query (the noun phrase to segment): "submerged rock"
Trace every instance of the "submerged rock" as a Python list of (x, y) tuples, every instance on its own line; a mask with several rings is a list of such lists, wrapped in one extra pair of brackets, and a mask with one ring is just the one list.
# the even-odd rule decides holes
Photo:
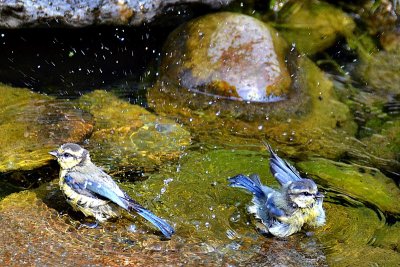
[(228, 4), (231, 0), (214, 1), (210, 0), (195, 1), (191, 0), (144, 0), (116, 1), (108, 0), (102, 1), (98, 0), (92, 1), (60, 1), (56, 0), (52, 1), (39, 0), (35, 1), (23, 1), (3, 0), (0, 4), (0, 27), (12, 28), (49, 26), (49, 24), (64, 25), (72, 27), (82, 27), (102, 24), (113, 25), (138, 25), (151, 22), (171, 9), (175, 7), (196, 3), (211, 6), (209, 7), (217, 8)]
[(339, 36), (349, 36), (355, 28), (355, 24), (351, 17), (341, 10), (327, 3), (319, 1), (294, 1), (284, 6), (284, 7), (278, 14), (278, 21), (277, 28), (287, 41), (294, 44), (299, 51), (306, 54), (314, 54), (323, 51), (333, 45)]
[(225, 12), (205, 16), (191, 21), (175, 30), (169, 37), (164, 48), (165, 54), (161, 68), (163, 77), (172, 83), (172, 86), (180, 86), (182, 91), (189, 89), (193, 92), (224, 98), (257, 102), (275, 102), (285, 99), (289, 93), (289, 87), (291, 80), (285, 61), (285, 56), (287, 52), (287, 44), (281, 39), (276, 31), (266, 24), (249, 16)]
[(104, 91), (99, 90), (83, 95), (78, 101), (78, 105), (84, 110), (92, 114), (95, 122), (94, 130), (86, 147), (90, 152), (94, 161), (95, 162), (114, 171), (122, 170), (127, 167), (136, 170), (143, 170), (147, 171), (152, 170), (163, 162), (175, 159), (179, 157), (191, 140), (190, 133), (178, 124), (171, 120), (153, 114), (143, 108), (120, 99), (111, 93)]
[(326, 259), (328, 266), (366, 266), (371, 265), (396, 266), (400, 260), (400, 255), (397, 250), (398, 245), (400, 241), (399, 225), (390, 223), (378, 212), (363, 206), (341, 194), (337, 193), (330, 201), (344, 204), (342, 205), (325, 205), (327, 217), (327, 221), (326, 230), (317, 234), (316, 239), (323, 244), (326, 252)]
[[(119, 266), (143, 266), (166, 265), (175, 266), (185, 264), (194, 265), (209, 262), (222, 263), (217, 254), (209, 254), (196, 250), (196, 246), (182, 243), (180, 239), (173, 237), (171, 241), (162, 241), (159, 237), (149, 233), (153, 229), (140, 223), (141, 227), (136, 227), (135, 232), (130, 231), (130, 221), (123, 219), (113, 222), (107, 223), (98, 229), (79, 228), (79, 222), (71, 219), (70, 215), (75, 218), (80, 215), (73, 212), (66, 204), (64, 197), (58, 189), (57, 181), (33, 191), (25, 191), (8, 196), (0, 202), (0, 222), (2, 226), (0, 232), (0, 241), (4, 242), (0, 254), (0, 265), (6, 266), (15, 265), (42, 265), (58, 266), (67, 264), (69, 266), (96, 265)], [(59, 214), (64, 211), (68, 214)]]
[[(291, 257), (285, 261), (290, 265), (298, 259), (297, 266), (322, 266), (327, 263), (331, 266), (341, 266), (345, 265), (362, 266), (375, 262), (385, 265), (385, 262), (394, 263), (399, 260), (400, 255), (389, 246), (399, 242), (400, 236), (394, 236), (389, 240), (373, 241), (379, 232), (384, 236), (392, 229), (397, 232), (398, 226), (392, 226), (386, 222), (385, 217), (391, 218), (389, 213), (398, 215), (399, 190), (392, 181), (379, 172), (369, 168), (362, 170), (357, 165), (337, 164), (323, 160), (306, 162), (297, 164), (303, 171), (307, 171), (316, 182), (325, 196), (324, 205), (327, 217), (326, 226), (314, 229), (306, 229), (288, 238), (283, 244), (274, 238), (267, 236), (263, 240), (254, 239), (254, 235), (260, 235), (255, 231), (257, 222), (245, 209), (251, 200), (251, 195), (239, 189), (227, 187), (227, 178), (240, 173), (247, 175), (254, 173), (259, 174), (263, 183), (274, 188), (279, 188), (268, 167), (268, 153), (243, 150), (208, 150), (192, 152), (179, 160), (179, 172), (174, 168), (163, 168), (159, 174), (153, 174), (148, 180), (134, 185), (130, 192), (139, 198), (151, 199), (156, 193), (165, 207), (175, 207), (168, 210), (174, 220), (181, 222), (176, 226), (178, 235), (188, 236), (204, 244), (208, 244), (233, 260), (241, 259), (240, 264), (248, 266), (266, 266), (265, 262), (273, 265), (284, 262), (285, 257)], [(306, 252), (297, 249), (301, 246)], [(260, 247), (258, 242), (266, 245)], [(370, 252), (364, 255), (363, 250)]]
[(397, 200), (400, 199), (400, 190), (393, 180), (387, 177), (377, 169), (356, 165), (351, 165), (332, 161), (324, 159), (314, 159), (312, 160), (298, 163), (297, 165), (301, 171), (313, 178), (317, 183), (322, 184), (326, 187), (336, 191), (356, 200), (363, 203), (368, 206), (374, 206), (382, 212), (393, 215), (400, 216), (400, 207)]
[(0, 153), (0, 173), (15, 171), (19, 171), (30, 170), (41, 167), (49, 163), (52, 158), (48, 153), (50, 150), (62, 143), (69, 142), (80, 142), (91, 133), (93, 128), (92, 119), (90, 115), (76, 108), (70, 103), (47, 96), (31, 92), (27, 89), (19, 88), (13, 88), (0, 84)]
[(391, 51), (381, 51), (366, 58), (362, 58), (357, 68), (356, 73), (366, 85), (374, 90), (378, 94), (384, 95), (388, 94), (392, 95), (396, 95), (400, 94), (400, 47)]
[(228, 187), (226, 178), (240, 171), (258, 171), (262, 174), (267, 174), (267, 160), (262, 154), (250, 151), (234, 151), (222, 150), (205, 153), (193, 152), (181, 158), (178, 166), (163, 165), (160, 173), (155, 173), (147, 180), (133, 184), (127, 182), (120, 185), (132, 197), (172, 224), (177, 231), (169, 241), (162, 241), (159, 236), (154, 235), (154, 228), (139, 218), (125, 218), (106, 223), (97, 229), (78, 228), (83, 218), (82, 214), (73, 212), (60, 191), (56, 180), (37, 189), (13, 194), (0, 201), (0, 241), (4, 244), (0, 252), (0, 265), (17, 264), (60, 265), (64, 262), (74, 266), (95, 265), (121, 266), (125, 265), (152, 266), (156, 265), (169, 266), (212, 266), (235, 265), (265, 266), (264, 262), (268, 260), (272, 265), (285, 262), (289, 266), (325, 266), (325, 260), (321, 248), (315, 243), (315, 239), (306, 237), (301, 233), (283, 240), (263, 236), (256, 232), (245, 211), (245, 193)]
[[(180, 86), (179, 76), (175, 75), (176, 81), (170, 81), (173, 77), (172, 73), (181, 74), (178, 70), (161, 74), (158, 83), (148, 91), (148, 104), (159, 113), (165, 113), (188, 126), (199, 140), (207, 142), (211, 139), (213, 143), (224, 145), (247, 144), (262, 146), (259, 140), (267, 138), (272, 142), (277, 142), (283, 150), (292, 156), (311, 154), (335, 158), (342, 154), (349, 146), (349, 141), (356, 131), (356, 125), (352, 120), (352, 116), (348, 107), (339, 101), (334, 90), (332, 83), (317, 66), (305, 57), (298, 57), (294, 62), (296, 66), (287, 98), (281, 101), (269, 103), (240, 101), (202, 94)], [(187, 54), (196, 54), (198, 42), (190, 45), (194, 51), (187, 51)], [(198, 31), (192, 29), (193, 34)], [(225, 23), (221, 19), (220, 24)], [(185, 65), (181, 65), (183, 71)], [(173, 69), (172, 65), (167, 65)]]

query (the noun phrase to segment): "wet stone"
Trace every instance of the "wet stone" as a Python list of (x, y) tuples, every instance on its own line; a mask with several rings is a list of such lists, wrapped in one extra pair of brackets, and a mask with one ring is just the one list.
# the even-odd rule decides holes
[(384, 94), (396, 95), (400, 94), (400, 47), (391, 51), (381, 51), (368, 57), (361, 60), (356, 70), (356, 74), (370, 87), (378, 94), (386, 95)]
[(115, 172), (131, 170), (141, 170), (148, 171), (153, 170), (163, 162), (173, 160), (179, 157), (191, 140), (190, 134), (180, 125), (171, 120), (160, 116), (156, 116), (140, 106), (131, 104), (106, 91), (99, 90), (83, 95), (78, 101), (78, 105), (84, 110), (92, 114), (94, 118), (95, 124), (94, 130), (89, 140), (89, 144), (85, 146), (90, 152), (94, 162), (99, 165)]
[(10, 0), (5, 0), (1, 2), (0, 11), (2, 15), (0, 19), (0, 26), (9, 28), (34, 27), (49, 27), (50, 24), (61, 25), (73, 27), (81, 27), (97, 25), (138, 25), (151, 22), (168, 11), (168, 8), (178, 8), (193, 3), (201, 4), (216, 8), (226, 5), (231, 1), (229, 0), (220, 1), (206, 0), (199, 1), (187, 0), (171, 0), (167, 2), (163, 0), (148, 0), (112, 1), (108, 0), (102, 1), (98, 0), (84, 1), (62, 1), (56, 0), (50, 1), (42, 0), (17, 2)]
[[(153, 174), (145, 181), (134, 183), (125, 182), (119, 185), (136, 200), (173, 225), (177, 233), (169, 240), (162, 240), (153, 227), (137, 216), (133, 218), (126, 217), (106, 223), (97, 229), (79, 228), (81, 222), (88, 222), (81, 213), (73, 212), (58, 188), (57, 179), (36, 189), (12, 194), (0, 201), (0, 241), (4, 245), (0, 251), (0, 265), (18, 264), (59, 265), (66, 262), (71, 266), (94, 265), (120, 266), (124, 265), (147, 266), (161, 265), (166, 266), (216, 266), (248, 264), (252, 266), (265, 266), (262, 259), (267, 259), (272, 264), (278, 264), (290, 259), (287, 266), (325, 266), (323, 252), (314, 241), (301, 233), (284, 240), (263, 236), (255, 230), (253, 223), (246, 214), (245, 203), (252, 197), (239, 190), (227, 187), (225, 179), (241, 170), (246, 172), (253, 170), (265, 175), (268, 171), (262, 164), (267, 162), (263, 155), (249, 151), (229, 151), (225, 150), (206, 153), (195, 153), (182, 157), (179, 162), (180, 171), (176, 172), (176, 166), (163, 166), (161, 172)], [(237, 213), (241, 215), (237, 221), (230, 220), (232, 216)], [(215, 162), (221, 163), (221, 167), (213, 168)], [(276, 260), (270, 255), (276, 255)]]
[(325, 186), (338, 191), (362, 203), (368, 203), (369, 206), (375, 206), (375, 208), (386, 214), (391, 214), (396, 216), (400, 216), (400, 207), (397, 200), (400, 198), (400, 190), (394, 181), (383, 174), (377, 169), (358, 165), (353, 165), (322, 159), (314, 159), (309, 161), (301, 162), (297, 165), (302, 172), (306, 173), (317, 182)]
[(357, 128), (348, 107), (338, 99), (332, 83), (318, 67), (306, 57), (299, 57), (296, 63), (298, 67), (293, 82), (294, 94), (287, 99), (281, 101), (269, 103), (237, 101), (207, 97), (201, 94), (186, 91), (162, 79), (148, 91), (148, 103), (156, 112), (166, 114), (170, 117), (175, 118), (189, 128), (198, 140), (223, 146), (238, 144), (242, 145), (247, 144), (258, 149), (262, 149), (261, 139), (268, 139), (276, 147), (281, 149), (291, 156), (317, 155), (329, 158), (336, 158), (347, 150), (351, 146), (361, 146), (356, 142), (352, 142), (351, 138), (355, 133)]
[(133, 266), (166, 265), (176, 266), (184, 263), (189, 264), (204, 264), (208, 262), (222, 263), (217, 254), (211, 255), (198, 252), (191, 252), (192, 245), (183, 245), (179, 238), (174, 238), (170, 241), (164, 241), (152, 233), (152, 229), (135, 220), (140, 227), (138, 232), (134, 233), (128, 231), (128, 226), (134, 222), (123, 219), (113, 223), (107, 223), (100, 228), (96, 229), (79, 228), (80, 223), (70, 218), (70, 213), (76, 219), (79, 215), (72, 212), (58, 188), (57, 180), (35, 191), (25, 191), (8, 196), (0, 202), (0, 222), (2, 226), (0, 233), (0, 238), (3, 245), (0, 251), (0, 265), (7, 266), (16, 265), (20, 266), (27, 265), (58, 266), (67, 264), (69, 266), (95, 266), (99, 265), (116, 266)]
[(336, 39), (342, 36), (350, 36), (355, 27), (355, 24), (351, 17), (341, 10), (327, 3), (319, 1), (295, 1), (287, 4), (278, 14), (278, 23), (277, 28), (287, 41), (295, 44), (296, 49), (303, 53), (310, 55), (323, 51), (335, 44)]
[(266, 24), (249, 16), (233, 13), (224, 12), (205, 16), (191, 21), (175, 30), (170, 36), (165, 45), (163, 62), (161, 67), (164, 77), (175, 85), (180, 86), (182, 91), (189, 90), (202, 94), (231, 99), (256, 102), (274, 102), (283, 100), (288, 96), (291, 80), (288, 69), (285, 63), (285, 56), (288, 46), (275, 30)]
[(50, 150), (62, 143), (71, 142), (80, 142), (90, 135), (93, 128), (92, 118), (88, 113), (76, 108), (70, 103), (47, 96), (31, 92), (27, 89), (19, 88), (12, 88), (0, 84), (0, 133), (1, 137), (0, 142), (0, 172), (3, 173), (14, 171), (26, 171), (41, 167), (49, 163), (52, 158), (48, 153)]

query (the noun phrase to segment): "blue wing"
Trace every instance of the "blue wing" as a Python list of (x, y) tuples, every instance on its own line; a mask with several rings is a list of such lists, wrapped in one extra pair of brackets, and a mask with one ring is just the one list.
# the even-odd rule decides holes
[(299, 181), (303, 179), (300, 175), (296, 169), (287, 162), (279, 157), (272, 149), (270, 145), (268, 143), (264, 142), (264, 143), (267, 147), (269, 151), (271, 156), (270, 161), (270, 168), (271, 172), (281, 185), (296, 181)]
[(93, 197), (97, 197), (96, 195), (100, 196), (113, 202), (123, 208), (128, 209), (127, 203), (115, 192), (115, 188), (113, 188), (109, 185), (103, 182), (92, 179), (86, 178), (88, 179), (78, 179), (82, 177), (73, 178), (75, 173), (67, 173), (64, 178), (66, 184), (72, 188), (80, 194)]
[(76, 172), (67, 173), (67, 174), (64, 178), (65, 183), (78, 193), (84, 195), (96, 198), (103, 198), (111, 201), (128, 211), (134, 211), (153, 224), (169, 239), (174, 232), (174, 229), (166, 222), (149, 211), (133, 200), (115, 184), (111, 177), (101, 171), (90, 174), (82, 175)]
[(286, 216), (285, 212), (282, 209), (278, 208), (274, 202), (272, 197), (270, 198), (268, 198), (266, 203), (266, 207), (270, 216), (275, 217), (277, 218)]

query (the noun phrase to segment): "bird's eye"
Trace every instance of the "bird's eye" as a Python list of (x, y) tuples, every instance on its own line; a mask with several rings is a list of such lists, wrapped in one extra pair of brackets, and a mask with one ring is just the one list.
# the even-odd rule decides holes
[(63, 153), (63, 157), (72, 157), (72, 154), (65, 152), (67, 153)]
[(303, 195), (308, 196), (312, 195), (308, 192), (303, 192)]

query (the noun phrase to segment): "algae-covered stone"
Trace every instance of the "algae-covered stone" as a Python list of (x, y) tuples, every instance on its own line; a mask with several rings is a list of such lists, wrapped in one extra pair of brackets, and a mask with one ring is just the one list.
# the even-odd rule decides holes
[(389, 120), (382, 124), (379, 132), (371, 135), (360, 140), (367, 146), (367, 151), (376, 157), (381, 158), (383, 162), (382, 167), (388, 170), (395, 172), (400, 169), (400, 120)]
[(65, 200), (63, 195), (58, 189), (58, 183), (57, 180), (31, 191), (24, 191), (12, 194), (0, 201), (0, 242), (2, 242), (2, 249), (0, 249), (0, 266), (23, 266), (27, 265), (54, 266), (81, 266), (158, 266), (165, 265), (172, 266), (204, 264), (211, 262), (220, 265), (222, 261), (217, 253), (207, 254), (197, 250), (197, 246), (190, 244), (184, 244), (181, 239), (173, 237), (171, 241), (164, 241), (154, 234), (152, 226), (146, 227), (144, 223), (140, 223), (135, 219), (137, 226), (130, 227), (131, 221), (124, 219), (108, 223), (97, 229), (89, 229), (81, 226), (77, 220), (81, 214), (74, 213)]
[(40, 167), (48, 163), (52, 157), (48, 153), (55, 146), (67, 142), (79, 142), (89, 135), (93, 127), (91, 123), (91, 116), (78, 109), (65, 100), (58, 100), (52, 97), (31, 92), (27, 89), (10, 87), (0, 84), (0, 172), (6, 172), (18, 170), (29, 170)]
[(325, 75), (315, 64), (305, 57), (300, 57), (297, 61), (298, 68), (294, 80), (293, 86), (296, 93), (285, 100), (272, 103), (250, 103), (210, 98), (203, 98), (198, 94), (192, 94), (178, 93), (175, 86), (162, 80), (149, 90), (148, 98), (150, 106), (159, 113), (167, 113), (169, 117), (174, 117), (189, 127), (199, 140), (225, 145), (247, 144), (262, 146), (260, 139), (266, 138), (271, 142), (275, 143), (290, 156), (295, 156), (307, 154), (320, 155), (330, 158), (335, 158), (342, 154), (350, 145), (348, 137), (354, 136), (357, 126), (352, 120), (352, 115), (348, 107), (338, 100), (331, 81)]
[[(162, 241), (159, 236), (154, 235), (155, 230), (137, 215), (135, 219), (122, 218), (112, 222), (108, 222), (95, 229), (80, 227), (80, 222), (86, 221), (81, 213), (75, 213), (65, 200), (58, 187), (57, 179), (34, 190), (12, 194), (0, 201), (0, 241), (3, 245), (0, 251), (0, 265), (18, 264), (59, 266), (66, 262), (76, 266), (88, 265), (131, 266), (179, 266), (183, 265), (194, 266), (248, 265), (255, 266), (265, 266), (261, 260), (268, 260), (272, 265), (284, 262), (288, 257), (287, 266), (324, 266), (325, 259), (322, 250), (313, 242), (304, 239), (299, 235), (291, 237), (287, 240), (268, 239), (255, 231), (255, 227), (247, 224), (248, 220), (244, 206), (251, 196), (239, 190), (227, 187), (226, 178), (241, 171), (249, 172), (255, 171), (260, 173), (264, 178), (268, 171), (264, 154), (248, 151), (235, 151), (223, 150), (206, 153), (194, 152), (182, 157), (177, 166), (163, 165), (160, 173), (154, 174), (148, 179), (134, 184), (126, 182), (121, 185), (133, 198), (173, 225), (176, 232), (169, 241)], [(268, 256), (260, 255), (260, 249), (264, 252), (269, 251)]]
[[(184, 236), (189, 236), (193, 239), (208, 244), (225, 253), (229, 251), (224, 246), (236, 244), (234, 257), (241, 254), (245, 250), (250, 255), (257, 250), (258, 241), (253, 240), (257, 222), (247, 211), (246, 207), (250, 203), (252, 196), (243, 190), (227, 187), (227, 178), (240, 173), (247, 174), (258, 173), (263, 183), (274, 188), (280, 187), (269, 171), (268, 153), (233, 149), (198, 152), (192, 152), (179, 160), (179, 172), (174, 168), (160, 170), (160, 174), (153, 174), (147, 181), (124, 187), (139, 199), (152, 199), (155, 195), (159, 197), (159, 203), (163, 203), (167, 210), (166, 214), (180, 222), (177, 226), (177, 232)], [(325, 250), (325, 257), (330, 266), (346, 266), (365, 266), (372, 262), (384, 263), (386, 261), (390, 263), (396, 262), (400, 256), (388, 246), (396, 243), (399, 237), (395, 237), (389, 242), (382, 242), (385, 247), (371, 246), (371, 242), (378, 233), (386, 233), (393, 228), (385, 223), (383, 214), (377, 209), (371, 209), (371, 207), (398, 209), (398, 197), (391, 181), (378, 172), (374, 178), (366, 168), (366, 179), (362, 181), (363, 177), (357, 170), (358, 166), (343, 165), (344, 170), (340, 169), (329, 162), (327, 164), (334, 172), (328, 168), (305, 168), (305, 162), (298, 165), (310, 173), (325, 196), (324, 205), (327, 217), (326, 226), (314, 229), (305, 229), (305, 231), (315, 231), (314, 237), (318, 240), (317, 244), (329, 249)], [(289, 237), (290, 246), (296, 246), (299, 240), (315, 242), (310, 236), (304, 237), (303, 232)], [(287, 255), (289, 249), (283, 249), (281, 253), (275, 254), (275, 263)], [(353, 181), (354, 186), (335, 182), (340, 177)], [(361, 187), (361, 196), (353, 192), (353, 188)], [(379, 191), (383, 188), (387, 192), (391, 197), (386, 197)], [(253, 265), (254, 261), (246, 260), (245, 265)], [(269, 243), (272, 238), (266, 237), (264, 243)], [(303, 244), (306, 250), (310, 250), (309, 245)], [(309, 261), (307, 266), (315, 266)], [(265, 256), (264, 260), (272, 264)], [(368, 255), (362, 252), (369, 251)], [(334, 182), (328, 182), (332, 178)], [(391, 203), (385, 203), (386, 199)]]
[[(259, 152), (233, 149), (229, 150), (193, 151), (180, 158), (177, 166), (164, 166), (159, 173), (153, 173), (147, 180), (133, 185), (126, 183), (122, 185), (132, 196), (143, 203), (150, 199), (154, 199), (155, 204), (163, 203), (162, 209), (157, 210), (158, 205), (153, 208), (156, 213), (165, 214), (176, 222), (176, 231), (179, 236), (186, 239), (187, 244), (194, 242), (203, 244), (203, 247), (213, 248), (210, 253), (215, 251), (224, 255), (242, 265), (263, 266), (261, 259), (273, 265), (284, 262), (284, 258), (291, 258), (287, 262), (288, 266), (319, 266), (324, 264), (324, 258), (322, 252), (315, 243), (303, 240), (301, 234), (292, 236), (282, 244), (278, 240), (266, 237), (257, 232), (254, 218), (247, 213), (246, 206), (251, 200), (251, 195), (237, 188), (230, 188), (226, 179), (240, 173), (248, 174), (258, 173), (264, 183), (279, 188), (278, 184), (269, 172), (268, 161), (269, 155), (265, 151)], [(308, 252), (317, 250), (318, 259), (305, 257)], [(269, 256), (260, 256), (260, 247), (264, 251), (269, 251)]]
[(381, 94), (384, 95), (388, 93), (392, 95), (400, 94), (400, 48), (389, 51), (383, 51), (379, 52), (361, 60), (357, 68), (356, 72), (358, 75), (367, 85), (375, 90), (377, 94)]
[(375, 206), (383, 212), (397, 215), (400, 215), (400, 207), (397, 202), (400, 198), (400, 190), (393, 180), (382, 174), (378, 169), (336, 162), (324, 159), (320, 159), (314, 159), (309, 161), (301, 162), (296, 165), (301, 170), (311, 176), (319, 183), (336, 190), (359, 201), (369, 205)]
[(184, 149), (190, 142), (190, 134), (182, 127), (173, 121), (153, 114), (143, 108), (120, 99), (111, 93), (104, 91), (99, 90), (86, 94), (81, 97), (78, 102), (80, 107), (93, 115), (95, 123), (94, 131), (90, 139), (90, 143), (87, 147), (90, 151), (94, 161), (102, 165), (114, 170), (118, 168), (130, 167), (143, 170), (152, 170), (163, 161), (175, 159), (182, 153)]
[(291, 80), (288, 69), (285, 63), (285, 56), (287, 52), (287, 45), (274, 29), (260, 21), (249, 16), (234, 13), (222, 12), (201, 17), (191, 21), (175, 30), (169, 37), (164, 47), (165, 56), (161, 67), (164, 77), (183, 90), (190, 90), (194, 92), (225, 98), (261, 102), (273, 102), (281, 100), (287, 97)]
[[(298, 57), (289, 53), (284, 49), (278, 49), (276, 58), (288, 57), (287, 71), (292, 73), (292, 83), (279, 101), (271, 102), (239, 101), (235, 98), (224, 97), (223, 93), (202, 92), (195, 85), (201, 85), (221, 76), (212, 73), (226, 73), (239, 66), (246, 68), (241, 72), (247, 75), (250, 80), (253, 76), (246, 71), (255, 69), (266, 64), (265, 56), (251, 61), (243, 60), (242, 55), (247, 55), (246, 47), (253, 52), (254, 46), (245, 46), (240, 49), (232, 49), (232, 53), (238, 53), (237, 62), (228, 70), (222, 57), (217, 65), (209, 63), (215, 52), (211, 53), (209, 48), (215, 48), (217, 40), (223, 45), (221, 38), (215, 40), (212, 36), (219, 36), (221, 24), (225, 26), (230, 36), (237, 36), (240, 41), (243, 30), (236, 20), (242, 17), (271, 34), (268, 27), (253, 19), (230, 13), (219, 13), (206, 16), (207, 20), (197, 19), (177, 29), (167, 40), (159, 80), (148, 92), (148, 103), (157, 112), (177, 119), (189, 127), (199, 140), (225, 145), (252, 143), (261, 144), (260, 139), (266, 138), (271, 142), (278, 142), (290, 156), (305, 153), (335, 158), (342, 154), (349, 146), (347, 137), (352, 137), (356, 131), (356, 125), (353, 121), (349, 108), (338, 100), (331, 82), (315, 64), (305, 57)], [(286, 47), (283, 41), (275, 36), (272, 43), (281, 43)], [(228, 44), (226, 54), (231, 51)], [(197, 78), (186, 80), (188, 76)]]
[[(326, 210), (327, 220), (325, 229), (317, 233), (316, 237), (326, 249), (326, 259), (329, 266), (368, 266), (372, 265), (387, 266), (397, 266), (400, 261), (400, 254), (396, 251), (395, 246), (399, 244), (400, 238), (398, 225), (391, 225), (386, 222), (384, 217), (380, 217), (380, 214), (373, 210), (354, 203), (346, 203), (346, 199), (341, 199), (343, 205), (333, 205), (328, 203), (324, 205)], [(382, 240), (385, 235), (388, 239)], [(336, 198), (341, 198), (339, 193)]]
[(341, 10), (327, 3), (311, 0), (313, 1), (293, 1), (289, 4), (285, 5), (283, 9), (279, 12), (279, 22), (276, 26), (288, 42), (293, 43), (300, 52), (308, 54), (313, 54), (320, 52), (333, 45), (338, 37), (339, 36), (347, 36), (351, 34), (355, 27), (355, 24), (350, 16)]

